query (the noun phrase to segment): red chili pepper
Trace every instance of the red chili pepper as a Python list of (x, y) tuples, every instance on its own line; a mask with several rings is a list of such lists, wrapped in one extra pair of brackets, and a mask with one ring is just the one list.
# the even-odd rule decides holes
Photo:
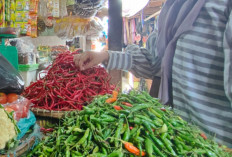
[(116, 110), (122, 110), (122, 107), (120, 106), (115, 105), (114, 108)]
[(114, 86), (110, 85), (109, 81), (110, 77), (104, 68), (97, 66), (84, 71), (80, 71), (80, 70), (76, 68), (73, 60), (75, 53), (65, 52), (59, 54), (56, 58), (52, 65), (47, 67), (45, 70), (47, 71), (45, 77), (31, 84), (29, 87), (25, 89), (22, 95), (30, 100), (34, 105), (34, 107), (50, 110), (70, 110), (77, 109), (81, 110), (83, 106), (92, 100), (94, 96), (108, 94), (112, 93)]
[[(137, 155), (135, 156), (139, 156), (140, 154), (140, 150), (131, 143), (127, 142), (124, 142), (124, 145), (127, 150), (131, 153)], [(141, 156), (145, 156), (147, 154), (143, 151), (142, 150), (141, 155)]]
[(164, 108), (159, 109), (163, 111), (166, 112), (166, 109)]
[(122, 102), (122, 104), (129, 107), (133, 107), (133, 105), (127, 102)]
[(108, 98), (106, 101), (106, 103), (112, 103), (116, 101), (118, 99), (114, 98)]
[(204, 139), (205, 139), (206, 141), (207, 137), (204, 133), (200, 133), (200, 136)]

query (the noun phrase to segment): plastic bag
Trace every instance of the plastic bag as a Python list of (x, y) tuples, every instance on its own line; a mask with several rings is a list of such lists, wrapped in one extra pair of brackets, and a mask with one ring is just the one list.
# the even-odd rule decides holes
[(10, 39), (10, 43), (14, 45), (14, 47), (15, 45), (18, 51), (18, 60), (19, 64), (34, 64), (36, 63), (35, 59), (35, 55), (34, 51), (35, 47), (31, 41), (31, 38), (29, 37), (24, 37), (22, 38)]
[(13, 102), (9, 104), (4, 105), (4, 108), (7, 110), (11, 109), (14, 110), (14, 119), (18, 121), (22, 118), (26, 118), (28, 115), (29, 109), (31, 104), (30, 100), (27, 99), (21, 96), (20, 97), (18, 100)]
[(20, 131), (21, 132), (17, 135), (17, 139), (20, 140), (27, 132), (31, 127), (35, 125), (36, 121), (35, 114), (34, 116), (33, 112), (30, 111), (27, 117), (26, 118), (22, 118), (18, 121), (17, 125)]
[(0, 52), (0, 92), (7, 93), (14, 93), (21, 94), (24, 89), (24, 82), (22, 78), (18, 72), (7, 60)]

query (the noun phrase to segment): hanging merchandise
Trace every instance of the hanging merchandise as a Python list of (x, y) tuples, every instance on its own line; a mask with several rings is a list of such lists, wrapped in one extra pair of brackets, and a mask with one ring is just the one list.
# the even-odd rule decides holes
[(20, 29), (20, 33), (23, 35), (26, 35), (28, 27), (29, 10), (29, 0), (16, 0), (15, 9), (16, 10), (14, 15), (15, 17), (15, 27)]
[(37, 16), (38, 10), (38, 0), (30, 0), (29, 16), (29, 20), (28, 21), (29, 27), (27, 31), (27, 35), (32, 37), (33, 38), (37, 37), (37, 20), (38, 14)]
[(105, 0), (76, 0), (76, 2), (74, 6), (74, 11), (75, 15), (76, 15), (82, 18), (89, 18), (95, 16), (98, 10), (102, 7), (105, 2)]
[(5, 21), (5, 11), (4, 13), (5, 7), (5, 0), (0, 0), (0, 27), (4, 27)]
[(54, 27), (54, 31), (57, 36), (64, 39), (72, 39), (75, 37), (79, 36), (84, 36), (91, 35), (92, 37), (97, 36), (102, 32), (103, 28), (101, 21), (99, 18), (95, 17), (91, 19), (83, 19), (73, 16), (69, 16), (58, 20), (57, 19)]
[(42, 18), (46, 26), (50, 27), (53, 26), (53, 20), (54, 18), (58, 18), (63, 17), (68, 15), (67, 10), (66, 4), (66, 0), (40, 0), (39, 13), (40, 18)]

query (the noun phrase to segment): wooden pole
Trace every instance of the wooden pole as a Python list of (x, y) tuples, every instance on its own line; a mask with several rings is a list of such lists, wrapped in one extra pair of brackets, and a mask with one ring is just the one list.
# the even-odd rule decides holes
[(145, 22), (156, 16), (160, 14), (161, 10), (158, 11), (148, 17), (144, 20)]
[[(122, 15), (122, 0), (109, 0), (108, 2), (109, 6), (108, 13), (109, 17), (109, 21), (108, 40), (109, 43), (108, 44), (109, 50), (118, 51), (122, 51), (122, 25), (123, 27), (122, 20), (123, 22)], [(122, 79), (122, 74), (120, 70), (113, 70), (109, 72), (112, 78), (110, 82), (116, 85), (120, 85), (118, 86), (121, 87)]]

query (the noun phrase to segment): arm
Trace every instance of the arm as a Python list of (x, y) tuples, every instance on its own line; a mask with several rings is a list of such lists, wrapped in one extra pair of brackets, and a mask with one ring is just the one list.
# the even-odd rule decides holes
[(224, 66), (224, 86), (226, 95), (230, 101), (231, 103), (231, 108), (232, 106), (232, 13), (231, 11), (229, 18), (229, 20), (227, 24), (224, 36), (224, 41), (223, 41), (225, 61)]
[(84, 70), (96, 65), (100, 63), (108, 62), (105, 66), (108, 70), (117, 69), (131, 71), (135, 76), (140, 77), (147, 78), (151, 78), (156, 75), (157, 76), (159, 76), (159, 74), (161, 62), (156, 55), (155, 51), (156, 33), (154, 33), (156, 32), (152, 33), (148, 39), (147, 45), (148, 49), (140, 48), (136, 45), (129, 45), (126, 49), (126, 53), (124, 53), (116, 51), (111, 51), (105, 52), (107, 51), (97, 52), (86, 52), (82, 54), (79, 54), (74, 57), (74, 61), (76, 65), (80, 70)]
[(109, 58), (108, 65), (105, 67), (109, 70), (116, 69), (131, 71), (136, 77), (151, 78), (154, 76), (159, 76), (160, 70), (160, 66), (159, 62), (156, 61), (155, 46), (156, 36), (156, 32), (153, 32), (149, 37), (147, 43), (147, 49), (140, 48), (136, 45), (129, 45), (126, 49), (126, 53), (123, 53), (115, 51), (109, 51)]

